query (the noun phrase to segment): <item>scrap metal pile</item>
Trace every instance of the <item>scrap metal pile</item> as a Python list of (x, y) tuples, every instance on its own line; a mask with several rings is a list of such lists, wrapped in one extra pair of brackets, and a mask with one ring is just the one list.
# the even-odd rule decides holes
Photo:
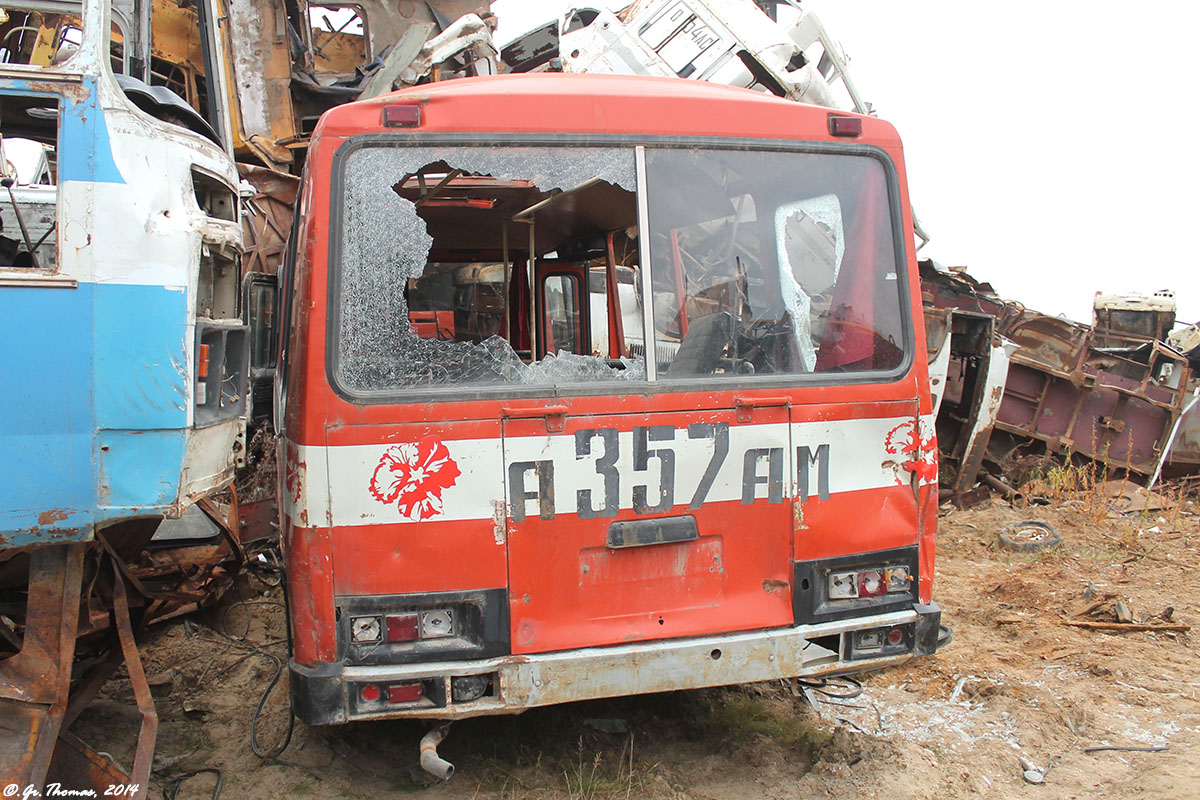
[[(376, 96), (398, 88), (464, 76), (543, 71), (647, 75), (684, 78), (754, 88), (796, 101), (869, 112), (846, 72), (846, 57), (816, 17), (793, 0), (637, 0), (619, 12), (582, 6), (519, 36), (501, 50), (492, 37), (498, 22), (486, 0), (440, 0), (393, 3), (371, 0), (357, 2), (254, 0), (229, 6), (234, 36), (229, 40), (235, 151), (239, 157), (279, 171), (296, 172), (320, 114), (337, 104)], [(786, 23), (778, 12), (784, 6), (791, 12)]]
[(142, 732), (130, 775), (148, 776), (157, 720), (134, 635), (148, 626), (210, 606), (233, 584), (249, 558), (275, 551), (275, 543), (251, 531), (244, 532), (234, 503), (205, 498), (177, 519), (145, 520), (132, 535), (113, 537), (97, 533), (98, 548), (89, 543), (0, 551), (0, 708), (4, 713), (0, 739), (0, 766), (7, 776), (38, 776), (70, 786), (99, 786), (130, 779), (69, 729), (108, 679), (124, 664), (142, 717)]
[(1161, 478), (1193, 475), (1200, 470), (1200, 383), (1195, 369), (1200, 358), (1200, 333), (1195, 325), (1174, 334), (1175, 304), (1171, 292), (1157, 292), (1149, 296), (1096, 295), (1093, 326), (1048, 316), (998, 296), (988, 284), (975, 281), (964, 271), (946, 269), (924, 260), (921, 270), (933, 390), (940, 404), (936, 426), (941, 456), (943, 493), (961, 507), (974, 503), (994, 489), (1011, 496), (1032, 461), (1085, 459), (1102, 466), (1106, 475), (1152, 485)]

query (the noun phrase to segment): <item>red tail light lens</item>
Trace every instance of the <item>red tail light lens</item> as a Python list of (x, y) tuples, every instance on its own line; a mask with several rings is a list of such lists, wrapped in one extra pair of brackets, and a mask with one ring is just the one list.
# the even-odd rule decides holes
[(863, 126), (862, 119), (858, 117), (838, 116), (829, 116), (829, 130), (831, 135), (837, 137), (857, 137), (861, 135), (863, 130)]
[(418, 629), (418, 616), (414, 614), (407, 614), (403, 615), (386, 616), (386, 641), (391, 642), (409, 642), (418, 640), (419, 636)]
[(416, 702), (422, 699), (423, 693), (421, 684), (418, 682), (414, 683), (394, 684), (387, 688), (389, 703), (409, 703)]
[(365, 702), (375, 702), (381, 699), (382, 691), (378, 685), (372, 684), (368, 684), (361, 687), (360, 692), (361, 699)]
[(882, 572), (877, 570), (871, 570), (860, 573), (859, 578), (859, 596), (874, 597), (882, 594), (887, 590)]
[(888, 632), (887, 639), (887, 644), (893, 646), (901, 644), (904, 638), (903, 631), (899, 628), (893, 628)]
[(416, 105), (388, 105), (383, 108), (382, 123), (384, 127), (418, 127), (421, 123), (421, 107)]

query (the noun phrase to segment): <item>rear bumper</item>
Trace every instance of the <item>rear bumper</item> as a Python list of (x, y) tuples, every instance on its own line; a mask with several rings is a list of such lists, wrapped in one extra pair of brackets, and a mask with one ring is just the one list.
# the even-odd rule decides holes
[[(308, 667), (290, 662), (291, 691), (295, 714), (308, 725), (335, 724), (353, 720), (409, 717), (443, 719), (514, 713), (541, 706), (599, 698), (699, 688), (793, 677), (853, 673), (901, 663), (916, 655), (926, 655), (937, 651), (941, 611), (934, 603), (907, 610), (782, 629), (528, 655), (513, 655), (463, 661), (441, 661), (399, 665), (347, 666), (336, 664)], [(382, 687), (385, 698), (388, 684), (422, 682), (424, 698), (418, 703), (390, 705), (385, 702), (364, 703), (359, 688), (371, 683)], [(897, 628), (903, 631), (902, 645), (880, 648), (878, 654), (855, 649), (854, 632)], [(483, 697), (456, 703), (453, 679), (485, 675), (492, 687)]]

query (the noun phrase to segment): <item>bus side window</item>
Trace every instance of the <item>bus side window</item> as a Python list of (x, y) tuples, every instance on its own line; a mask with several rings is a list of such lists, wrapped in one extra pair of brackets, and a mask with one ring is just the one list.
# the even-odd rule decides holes
[(59, 106), (55, 99), (14, 95), (0, 95), (0, 117), (5, 125), (0, 142), (0, 174), (8, 186), (0, 189), (0, 268), (57, 270), (58, 202), (57, 170)]

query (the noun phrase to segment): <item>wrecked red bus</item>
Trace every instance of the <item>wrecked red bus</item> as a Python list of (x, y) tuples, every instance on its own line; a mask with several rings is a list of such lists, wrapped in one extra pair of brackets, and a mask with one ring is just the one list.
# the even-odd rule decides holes
[(296, 715), (312, 725), (400, 716), (450, 720), (578, 700), (878, 668), (937, 650), (940, 612), (932, 598), (938, 474), (912, 225), (899, 138), (887, 122), (713, 84), (649, 78), (544, 74), (467, 79), (424, 86), (327, 111), (312, 136), (291, 253), (284, 268), (286, 340), (279, 379), (280, 487), (292, 635), (291, 686)]

